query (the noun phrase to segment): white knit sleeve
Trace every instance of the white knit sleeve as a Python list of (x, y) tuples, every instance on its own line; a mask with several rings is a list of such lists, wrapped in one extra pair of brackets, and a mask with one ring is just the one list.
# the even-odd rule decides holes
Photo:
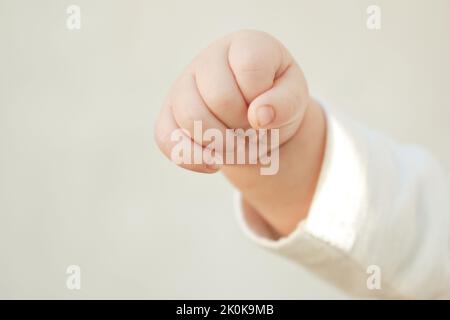
[(327, 139), (325, 155), (318, 184), (308, 216), (289, 236), (274, 241), (268, 229), (250, 217), (249, 208), (237, 199), (238, 220), (246, 235), (259, 245), (300, 264), (327, 281), (349, 293), (359, 297), (404, 298), (450, 298), (450, 214), (448, 181), (442, 169), (427, 151), (417, 146), (397, 144), (387, 137), (367, 129), (340, 115), (329, 108), (325, 108), (327, 117)]

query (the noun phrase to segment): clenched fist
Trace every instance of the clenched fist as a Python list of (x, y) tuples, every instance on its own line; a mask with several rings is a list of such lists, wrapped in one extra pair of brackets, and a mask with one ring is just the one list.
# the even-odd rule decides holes
[[(213, 43), (196, 57), (174, 82), (165, 100), (155, 128), (155, 137), (161, 151), (170, 158), (172, 150), (177, 142), (171, 139), (172, 133), (178, 129), (183, 129), (187, 136), (194, 141), (193, 148), (199, 152), (208, 147), (209, 141), (204, 141), (200, 136), (195, 134), (195, 123), (201, 122), (203, 131), (210, 129), (219, 130), (225, 138), (227, 129), (279, 129), (280, 161), (280, 170), (276, 175), (269, 177), (262, 177), (255, 166), (242, 165), (232, 166), (223, 166), (224, 173), (241, 192), (247, 205), (251, 206), (253, 213), (262, 216), (265, 222), (277, 234), (284, 234), (292, 230), (292, 224), (298, 221), (306, 211), (311, 198), (321, 164), (325, 127), (320, 108), (309, 96), (306, 81), (300, 68), (286, 48), (277, 40), (268, 34), (257, 31), (245, 30), (233, 33)], [(184, 168), (196, 171), (210, 173), (219, 170), (221, 166), (204, 163), (178, 163)]]
[[(301, 70), (281, 43), (266, 33), (255, 31), (240, 31), (227, 36), (215, 42), (198, 55), (174, 83), (166, 99), (156, 127), (156, 140), (163, 153), (169, 157), (176, 141), (172, 141), (171, 133), (178, 128), (185, 129), (196, 144), (194, 148), (206, 147), (207, 141), (194, 136), (194, 121), (201, 122), (203, 131), (212, 128), (220, 130), (225, 138), (225, 129), (247, 129), (251, 127), (255, 129), (280, 129), (280, 145), (289, 140), (298, 129), (309, 101), (307, 86)], [(215, 165), (178, 163), (183, 167), (197, 171), (208, 172), (216, 171), (219, 167)]]

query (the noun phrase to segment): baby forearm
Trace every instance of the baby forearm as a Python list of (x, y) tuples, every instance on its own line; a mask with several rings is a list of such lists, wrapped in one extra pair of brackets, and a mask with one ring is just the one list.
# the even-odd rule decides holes
[(224, 166), (223, 172), (233, 185), (239, 189), (245, 202), (258, 212), (278, 236), (284, 236), (292, 232), (300, 221), (306, 217), (315, 190), (321, 167), (326, 140), (326, 122), (322, 109), (317, 102), (311, 99), (304, 116), (301, 125), (294, 136), (279, 148), (279, 171), (274, 175), (261, 175), (259, 166)]

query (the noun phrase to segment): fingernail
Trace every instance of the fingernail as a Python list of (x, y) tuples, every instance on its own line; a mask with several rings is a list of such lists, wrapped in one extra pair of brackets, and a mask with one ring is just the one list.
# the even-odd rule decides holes
[(257, 108), (256, 114), (259, 127), (264, 127), (270, 124), (273, 120), (275, 116), (275, 115), (274, 111), (272, 107), (268, 105), (264, 105)]

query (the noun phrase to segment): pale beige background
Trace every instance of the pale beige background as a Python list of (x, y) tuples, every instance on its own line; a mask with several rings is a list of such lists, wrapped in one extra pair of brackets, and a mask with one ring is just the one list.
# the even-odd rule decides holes
[[(413, 141), (424, 145), (449, 167), (450, 71), (450, 1), (435, 0), (247, 1), (176, 1), (44, 0), (38, 1), (0, 0), (0, 298), (342, 298), (346, 296), (287, 261), (260, 250), (243, 237), (233, 218), (232, 190), (220, 175), (204, 176), (179, 170), (160, 155), (152, 139), (152, 126), (162, 98), (172, 80), (199, 50), (215, 38), (240, 28), (262, 29), (280, 38), (304, 68), (313, 93), (334, 104), (362, 122), (404, 141)], [(366, 29), (366, 7), (376, 3), (382, 7), (382, 30), (373, 32)], [(70, 291), (65, 287), (67, 265), (78, 264), (82, 269), (82, 290)], [(72, 3), (82, 8), (82, 30), (67, 31), (65, 10)]]

